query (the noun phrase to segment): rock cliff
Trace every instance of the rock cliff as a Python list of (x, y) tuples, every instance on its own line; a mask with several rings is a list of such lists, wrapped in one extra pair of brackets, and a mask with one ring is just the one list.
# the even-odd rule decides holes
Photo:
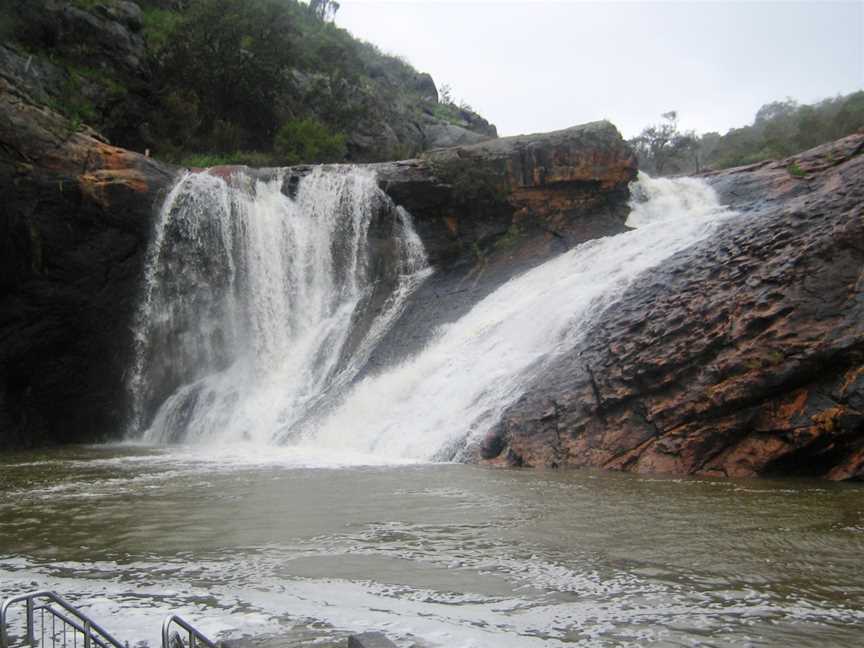
[(25, 92), (0, 79), (0, 246), (0, 446), (102, 439), (120, 430), (124, 419), (123, 374), (130, 358), (130, 327), (152, 216), (164, 189), (172, 182), (174, 170), (145, 157), (104, 143), (91, 131), (79, 131), (60, 115), (35, 104)]
[(820, 476), (835, 479), (864, 479), (864, 135), (858, 134), (781, 161), (727, 170), (707, 177), (725, 201), (742, 212), (708, 240), (672, 258), (665, 266), (638, 281), (616, 306), (609, 308), (583, 345), (561, 358), (527, 390), (477, 451), (482, 461), (522, 466), (593, 466), (630, 471), (740, 477), (780, 475)]

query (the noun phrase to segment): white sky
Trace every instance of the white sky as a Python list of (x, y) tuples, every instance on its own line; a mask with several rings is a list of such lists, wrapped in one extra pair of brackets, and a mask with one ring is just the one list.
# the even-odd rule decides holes
[(681, 128), (722, 132), (751, 122), (757, 109), (765, 103), (790, 96), (804, 103), (864, 88), (864, 0), (845, 2), (812, 1), (808, 2), (594, 2), (535, 0), (342, 0), (335, 23), (386, 51), (404, 57), (419, 70), (431, 73), (437, 85), (450, 84), (456, 99), (463, 99), (496, 125), (501, 135), (548, 131), (602, 118), (610, 119), (629, 138), (670, 109), (679, 110)]

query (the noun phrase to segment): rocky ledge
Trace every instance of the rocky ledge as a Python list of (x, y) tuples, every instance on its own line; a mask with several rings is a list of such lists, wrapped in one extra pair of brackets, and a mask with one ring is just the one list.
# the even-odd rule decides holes
[(620, 302), (609, 309), (581, 346), (563, 356), (527, 390), (476, 452), (480, 461), (515, 466), (592, 466), (643, 473), (665, 473), (736, 477), (792, 475), (848, 479), (864, 479), (864, 135), (858, 134), (781, 161), (728, 170), (707, 176), (724, 201), (742, 212), (706, 241), (676, 256), (632, 286)]
[[(0, 242), (0, 447), (98, 440), (121, 434), (126, 417), (125, 372), (131, 363), (133, 319), (141, 285), (146, 248), (158, 208), (180, 169), (106, 143), (96, 132), (71, 122), (44, 106), (10, 76), (0, 76)], [(514, 138), (433, 151), (422, 159), (375, 165), (383, 189), (411, 211), (432, 261), (441, 271), (427, 289), (452, 288), (452, 280), (498, 267), (498, 283), (522, 263), (532, 263), (587, 238), (623, 230), (629, 181), (635, 176), (635, 157), (611, 124), (597, 123), (549, 134)], [(473, 293), (463, 291), (444, 316), (469, 307)], [(305, 171), (299, 167), (287, 175), (284, 190), (290, 195), (292, 182)], [(415, 308), (412, 315), (432, 322), (429, 309)], [(209, 172), (231, 174), (235, 168), (220, 168)], [(486, 282), (481, 290), (488, 291), (495, 282)]]

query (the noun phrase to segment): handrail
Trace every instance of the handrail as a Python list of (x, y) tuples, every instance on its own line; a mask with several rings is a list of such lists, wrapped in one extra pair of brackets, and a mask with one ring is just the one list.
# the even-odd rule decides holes
[(196, 648), (196, 640), (208, 648), (217, 648), (217, 644), (212, 641), (208, 638), (196, 628), (179, 616), (175, 614), (171, 614), (164, 619), (162, 629), (162, 648), (171, 648), (171, 641), (170, 630), (172, 625), (176, 624), (188, 632), (189, 642), (188, 648)]
[[(128, 643), (122, 643), (87, 615), (68, 602), (53, 591), (40, 591), (5, 599), (0, 606), (0, 648), (11, 648), (7, 626), (9, 608), (15, 604), (24, 602), (26, 606), (26, 633), (23, 642), (35, 648), (37, 644), (35, 628), (36, 622), (36, 612), (45, 612), (64, 623), (62, 647), (66, 648), (66, 626), (72, 627), (73, 631), (83, 634), (83, 648), (128, 648)], [(219, 648), (216, 644), (190, 623), (176, 614), (171, 614), (164, 619), (162, 627), (162, 648), (171, 648), (171, 626), (176, 625), (188, 633), (188, 648)], [(53, 621), (50, 635), (52, 647), (57, 645), (58, 632), (53, 630)], [(42, 638), (45, 638), (45, 624), (43, 615), (42, 620)], [(48, 603), (37, 604), (37, 599), (48, 599)], [(54, 604), (63, 610), (54, 609)]]
[[(0, 648), (10, 648), (10, 644), (7, 629), (7, 617), (9, 608), (15, 603), (26, 602), (26, 627), (25, 644), (35, 645), (35, 612), (39, 610), (46, 611), (84, 635), (84, 648), (91, 648), (91, 642), (96, 644), (98, 648), (128, 648), (87, 615), (76, 608), (61, 597), (56, 592), (48, 591), (42, 591), (5, 599), (0, 607)], [(67, 616), (50, 605), (41, 605), (37, 607), (35, 603), (36, 599), (46, 599), (59, 606), (69, 613), (72, 617)]]

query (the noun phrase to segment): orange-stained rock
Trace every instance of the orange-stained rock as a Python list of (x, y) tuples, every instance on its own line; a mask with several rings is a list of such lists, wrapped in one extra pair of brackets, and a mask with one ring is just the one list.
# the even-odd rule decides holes
[[(797, 475), (864, 480), (864, 135), (857, 134), (787, 159), (707, 175), (723, 199), (742, 212), (707, 240), (673, 259), (635, 284), (588, 335), (583, 345), (563, 357), (533, 384), (477, 450), (478, 459), (499, 464), (545, 466), (597, 466), (624, 471), (736, 476)], [(794, 164), (807, 174), (802, 178), (788, 170)]]
[(0, 447), (58, 442), (92, 441), (122, 432), (124, 420), (124, 374), (130, 360), (130, 326), (137, 300), (144, 255), (156, 209), (176, 170), (139, 154), (108, 145), (93, 130), (76, 128), (57, 113), (35, 104), (28, 95), (0, 77), (0, 321)]

